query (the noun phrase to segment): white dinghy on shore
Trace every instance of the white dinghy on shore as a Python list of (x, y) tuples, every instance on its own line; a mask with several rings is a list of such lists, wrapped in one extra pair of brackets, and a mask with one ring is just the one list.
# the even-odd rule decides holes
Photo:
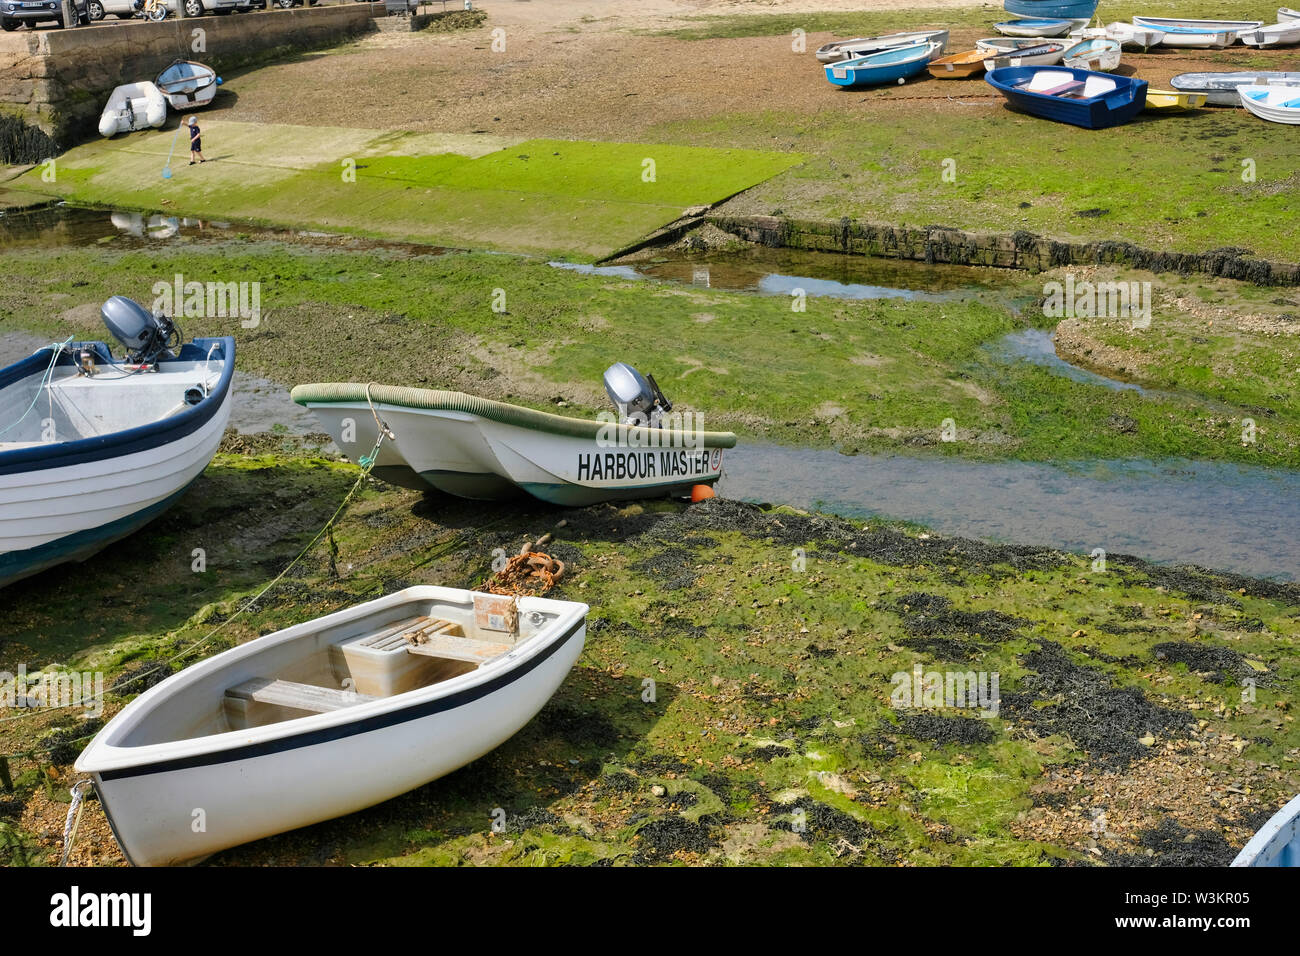
[(101, 115), (99, 131), (102, 136), (111, 137), (119, 133), (162, 127), (167, 118), (168, 100), (153, 82), (144, 81), (119, 86), (113, 90)]
[[(236, 845), (361, 810), (428, 783), (488, 753), (526, 725), (555, 693), (581, 652), (585, 638), (586, 604), (533, 597), (515, 598), (433, 586), (417, 586), (255, 639), (187, 668), (141, 694), (107, 724), (77, 759), (76, 770), (91, 775), (123, 853), (135, 866), (189, 863)], [(202, 808), (204, 828), (194, 827), (195, 811)]]

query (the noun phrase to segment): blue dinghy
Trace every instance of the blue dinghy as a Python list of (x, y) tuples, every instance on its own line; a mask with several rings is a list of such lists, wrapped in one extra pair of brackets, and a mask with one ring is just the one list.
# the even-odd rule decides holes
[(1232, 863), (1232, 867), (1300, 867), (1300, 795), (1289, 802), (1262, 827), (1246, 845)]
[(903, 80), (924, 70), (932, 58), (942, 52), (943, 43), (925, 43), (881, 52), (826, 65), (825, 70), (827, 80), (834, 85), (845, 87), (857, 87), (881, 84)]
[(1027, 113), (1089, 129), (1103, 129), (1128, 122), (1144, 109), (1148, 85), (1145, 80), (1066, 67), (1005, 67), (992, 70), (986, 76), (986, 81), (1005, 96), (1010, 105)]
[(1099, 4), (1099, 0), (1005, 0), (1004, 7), (1005, 11), (1020, 17), (1043, 18), (1091, 19)]

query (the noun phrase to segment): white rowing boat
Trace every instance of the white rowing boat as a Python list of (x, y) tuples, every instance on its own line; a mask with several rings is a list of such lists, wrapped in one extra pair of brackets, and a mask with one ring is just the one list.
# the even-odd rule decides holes
[(873, 37), (861, 37), (830, 42), (817, 49), (815, 56), (821, 63), (832, 63), (840, 60), (856, 58), (898, 47), (924, 43), (939, 43), (941, 52), (949, 39), (949, 31), (945, 29), (934, 30), (903, 32)]
[(230, 847), (360, 810), (430, 782), (490, 752), (529, 722), (554, 694), (577, 659), (585, 641), (586, 604), (532, 597), (514, 598), (420, 585), (255, 639), (185, 669), (139, 695), (98, 733), (75, 763), (77, 771), (91, 775), (120, 846), (130, 863), (149, 866), (191, 862)]
[(1254, 115), (1271, 122), (1288, 125), (1300, 125), (1300, 89), (1292, 87), (1243, 85), (1236, 88), (1242, 106)]

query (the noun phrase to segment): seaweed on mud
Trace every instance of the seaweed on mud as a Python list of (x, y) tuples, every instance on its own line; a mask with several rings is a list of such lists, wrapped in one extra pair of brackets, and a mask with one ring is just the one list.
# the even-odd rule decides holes
[(1255, 673), (1241, 654), (1229, 648), (1187, 642), (1171, 641), (1154, 645), (1150, 650), (1157, 659), (1184, 664), (1194, 673), (1207, 675), (1206, 679), (1213, 683), (1225, 683)]
[(937, 714), (923, 713), (910, 713), (902, 715), (899, 731), (914, 738), (932, 741), (939, 744), (955, 743), (965, 745), (983, 744), (991, 742), (995, 734), (987, 720), (974, 717), (949, 717)]
[(957, 639), (942, 637), (915, 637), (899, 639), (899, 645), (930, 655), (940, 660), (969, 660), (975, 657), (982, 649), (981, 645)]
[(797, 830), (792, 820), (780, 820), (773, 824), (773, 829), (795, 832), (806, 842), (811, 843), (814, 839), (831, 840), (842, 839), (859, 846), (871, 836), (872, 831), (869, 825), (836, 808), (804, 796), (781, 808), (788, 814), (800, 809), (804, 816), (802, 828)]
[(638, 829), (637, 851), (633, 859), (638, 863), (655, 863), (667, 861), (677, 852), (706, 853), (718, 843), (707, 824), (689, 821), (676, 813), (650, 820)]
[(1040, 735), (1064, 734), (1098, 763), (1119, 770), (1148, 752), (1139, 738), (1160, 733), (1176, 737), (1186, 733), (1190, 718), (1187, 714), (1153, 703), (1138, 689), (1114, 687), (1105, 673), (1073, 662), (1059, 643), (1043, 640), (1038, 648), (1020, 657), (1022, 664), (1032, 672), (1021, 681), (1026, 693), (1001, 693), (1000, 716), (1032, 727)]
[(997, 640), (1004, 640), (1017, 636), (1018, 628), (1028, 625), (1029, 621), (992, 610), (973, 612), (954, 609), (950, 600), (944, 596), (920, 592), (913, 592), (898, 599), (893, 606), (902, 615), (904, 628), (912, 637), (925, 637), (956, 634), (972, 634)]
[(1165, 815), (1155, 827), (1142, 831), (1137, 842), (1141, 848), (1153, 852), (1123, 853), (1113, 852), (1105, 853), (1103, 858), (1109, 865), (1137, 867), (1222, 867), (1230, 864), (1238, 852), (1218, 830), (1197, 830), (1186, 827), (1171, 817)]
[(569, 828), (562, 823), (561, 817), (543, 807), (534, 806), (520, 812), (506, 814), (505, 828), (508, 833), (521, 833), (529, 829), (545, 827), (557, 833), (567, 832)]
[(897, 744), (892, 738), (879, 734), (863, 734), (858, 737), (858, 743), (862, 750), (865, 758), (886, 761), (897, 756), (898, 750)]
[(72, 763), (82, 751), (90, 738), (94, 736), (104, 725), (103, 718), (94, 718), (66, 728), (59, 728), (43, 738), (41, 745), (47, 752), (52, 765), (63, 765)]
[(618, 770), (608, 773), (601, 777), (601, 782), (608, 790), (618, 793), (629, 793), (636, 792), (640, 786), (637, 778), (625, 771)]
[(171, 675), (174, 669), (166, 661), (149, 661), (127, 669), (118, 675), (110, 684), (108, 688), (109, 692), (139, 694), (151, 688)]
[(648, 556), (630, 565), (629, 569), (651, 578), (669, 590), (679, 590), (692, 587), (696, 583), (697, 573), (692, 566), (696, 563), (693, 553), (685, 548), (674, 546)]

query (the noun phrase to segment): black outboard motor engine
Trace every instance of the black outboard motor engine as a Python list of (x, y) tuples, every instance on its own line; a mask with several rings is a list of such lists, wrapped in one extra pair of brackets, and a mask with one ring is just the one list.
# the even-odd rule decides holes
[(617, 362), (606, 370), (603, 377), (606, 392), (619, 411), (623, 423), (642, 426), (661, 427), (662, 415), (672, 409), (672, 403), (665, 397), (652, 376), (643, 376), (636, 369), (625, 363)]
[(153, 314), (141, 304), (122, 296), (113, 296), (101, 306), (101, 318), (111, 334), (127, 351), (129, 364), (152, 365), (162, 358), (174, 358), (172, 350), (180, 345), (181, 335), (179, 328), (166, 316)]

